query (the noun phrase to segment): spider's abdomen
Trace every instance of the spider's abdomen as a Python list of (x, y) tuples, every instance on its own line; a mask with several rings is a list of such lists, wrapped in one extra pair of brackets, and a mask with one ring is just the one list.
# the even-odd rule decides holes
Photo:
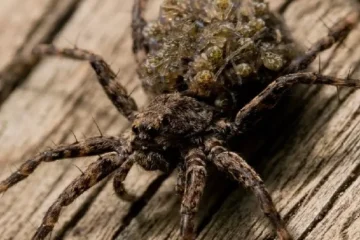
[(140, 70), (140, 75), (147, 90), (156, 94), (186, 90), (201, 98), (209, 100), (211, 104), (218, 107), (222, 106), (233, 89), (237, 91), (234, 95), (239, 95), (239, 87), (246, 89), (246, 85), (255, 82), (263, 84), (273, 80), (295, 55), (296, 51), (284, 27), (280, 22), (268, 9), (268, 5), (261, 0), (246, 1), (232, 0), (165, 0), (162, 6), (159, 19), (149, 24), (144, 31), (150, 51)]

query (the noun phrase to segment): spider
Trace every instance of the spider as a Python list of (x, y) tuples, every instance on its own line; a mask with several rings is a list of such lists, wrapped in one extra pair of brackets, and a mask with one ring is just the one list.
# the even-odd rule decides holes
[(183, 240), (195, 239), (195, 218), (205, 186), (208, 167), (213, 166), (250, 190), (255, 194), (262, 210), (273, 226), (280, 240), (292, 239), (260, 177), (242, 157), (225, 146), (228, 141), (249, 131), (275, 106), (283, 94), (295, 84), (325, 84), (360, 88), (360, 82), (349, 78), (343, 79), (305, 71), (320, 52), (343, 40), (356, 23), (358, 14), (350, 14), (331, 28), (327, 36), (317, 41), (312, 47), (305, 51), (297, 49), (285, 26), (275, 13), (269, 11), (267, 3), (262, 0), (164, 0), (158, 20), (149, 23), (144, 20), (143, 13), (147, 0), (134, 0), (132, 21), (133, 51), (139, 64), (139, 74), (144, 88), (153, 98), (146, 108), (138, 110), (136, 103), (117, 80), (117, 76), (101, 56), (79, 48), (58, 48), (52, 45), (40, 45), (32, 51), (39, 56), (50, 55), (88, 61), (95, 72), (99, 82), (117, 110), (133, 124), (130, 130), (121, 136), (102, 136), (89, 138), (69, 145), (61, 145), (38, 154), (23, 163), (16, 172), (0, 183), (0, 194), (30, 175), (43, 162), (49, 162), (62, 159), (98, 155), (102, 155), (67, 187), (45, 214), (41, 225), (34, 234), (33, 239), (44, 239), (53, 229), (60, 216), (62, 209), (70, 204), (84, 192), (112, 173), (115, 193), (123, 200), (133, 201), (134, 197), (122, 185), (132, 165), (136, 164), (149, 171), (159, 170), (169, 174), (175, 167), (179, 171), (176, 192), (182, 197), (180, 230)]

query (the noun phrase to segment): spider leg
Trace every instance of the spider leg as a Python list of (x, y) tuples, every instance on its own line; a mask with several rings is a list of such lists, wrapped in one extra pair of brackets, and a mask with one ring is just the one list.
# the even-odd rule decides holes
[(327, 36), (320, 39), (309, 49), (302, 55), (293, 60), (285, 70), (284, 72), (285, 74), (294, 73), (306, 69), (313, 61), (319, 53), (329, 48), (334, 45), (334, 44), (343, 40), (353, 28), (356, 24), (358, 19), (358, 13), (354, 13), (349, 15), (345, 18), (340, 21), (331, 28), (330, 28)]
[(182, 163), (180, 163), (177, 168), (178, 172), (177, 177), (177, 181), (175, 189), (176, 193), (180, 196), (183, 196), (185, 190), (186, 178), (186, 172), (185, 165)]
[(224, 120), (220, 120), (216, 125), (217, 131), (225, 135), (231, 136), (246, 132), (254, 127), (262, 118), (265, 114), (274, 108), (284, 93), (288, 90), (295, 84), (299, 83), (304, 84), (320, 84), (344, 87), (349, 87), (360, 88), (360, 80), (352, 79), (344, 79), (320, 74), (312, 72), (302, 72), (286, 75), (278, 78), (270, 84), (259, 94), (254, 98), (237, 113), (234, 123), (229, 123)]
[(137, 110), (138, 109), (134, 99), (129, 96), (126, 90), (120, 83), (116, 81), (117, 75), (113, 72), (108, 64), (103, 60), (101, 56), (95, 54), (85, 50), (76, 48), (57, 48), (52, 45), (40, 45), (34, 48), (33, 53), (40, 56), (48, 55), (53, 56), (53, 55), (58, 56), (64, 57), (77, 60), (84, 60), (89, 61), (92, 67), (96, 73), (98, 78), (99, 82), (103, 88), (108, 97), (112, 102), (121, 114), (122, 114), (130, 121), (132, 121)]
[(278, 212), (276, 209), (271, 197), (266, 188), (262, 180), (256, 172), (247, 164), (245, 160), (235, 153), (229, 151), (223, 147), (221, 141), (214, 138), (209, 138), (205, 143), (207, 153), (210, 160), (219, 170), (228, 174), (235, 180), (239, 182), (249, 189), (254, 193), (258, 200), (260, 204), (261, 208), (264, 213), (268, 218), (276, 230), (279, 240), (291, 240), (292, 238), (287, 230), (285, 225)]
[(113, 151), (118, 151), (117, 146), (121, 145), (121, 139), (113, 137), (92, 137), (85, 140), (68, 145), (62, 145), (58, 146), (51, 150), (42, 152), (33, 157), (22, 164), (17, 171), (12, 174), (6, 179), (0, 182), (0, 193), (4, 192), (11, 187), (26, 178), (33, 173), (36, 168), (43, 162), (49, 162), (62, 159), (96, 155)]
[(145, 52), (149, 52), (145, 43), (145, 38), (143, 34), (143, 30), (147, 23), (143, 15), (146, 4), (148, 0), (134, 0), (134, 2), (132, 12), (132, 21), (131, 25), (132, 29), (133, 47), (133, 52), (136, 57), (136, 61), (140, 62), (139, 58), (137, 55), (138, 51), (145, 50)]
[(165, 158), (163, 155), (157, 152), (147, 152), (137, 151), (135, 156), (133, 157), (136, 159), (136, 163), (141, 166), (141, 167), (147, 171), (152, 171), (159, 170), (165, 173), (169, 173), (171, 168), (170, 164)]
[(150, 152), (134, 151), (124, 163), (116, 172), (113, 179), (113, 185), (115, 192), (119, 198), (128, 201), (134, 201), (136, 197), (132, 194), (128, 193), (128, 192), (124, 187), (123, 182), (131, 168), (135, 163), (137, 164), (146, 170), (149, 171), (159, 170), (165, 173), (170, 173), (170, 166), (169, 164), (162, 155), (156, 152)]
[(131, 154), (128, 159), (123, 163), (119, 169), (117, 169), (114, 175), (113, 182), (113, 187), (115, 192), (120, 199), (127, 201), (133, 201), (137, 198), (135, 196), (127, 192), (127, 191), (124, 187), (123, 182), (134, 164), (134, 155), (135, 153)]
[(67, 187), (60, 195), (57, 199), (48, 210), (43, 219), (41, 226), (37, 230), (32, 239), (35, 240), (42, 240), (53, 230), (54, 226), (58, 220), (62, 209), (70, 204), (83, 193), (110, 174), (117, 168), (120, 166), (127, 154), (117, 155), (119, 154), (110, 154), (99, 158), (97, 161), (90, 164), (83, 174), (78, 177), (71, 183)]
[(195, 216), (198, 211), (200, 199), (201, 199), (205, 186), (206, 182), (205, 156), (203, 151), (197, 148), (198, 149), (192, 149), (186, 154), (185, 159), (186, 170), (185, 177), (185, 188), (182, 200), (181, 207), (181, 220), (180, 227), (181, 235), (184, 240), (191, 240), (195, 239)]

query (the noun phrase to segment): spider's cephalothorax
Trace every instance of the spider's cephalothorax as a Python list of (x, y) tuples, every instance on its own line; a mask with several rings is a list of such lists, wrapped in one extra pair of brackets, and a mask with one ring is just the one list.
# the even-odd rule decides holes
[(43, 55), (55, 55), (80, 60), (89, 61), (103, 89), (116, 108), (132, 123), (131, 131), (119, 137), (95, 137), (71, 144), (58, 146), (51, 150), (40, 153), (23, 163), (17, 171), (0, 183), (0, 194), (31, 174), (40, 163), (62, 159), (103, 154), (102, 156), (68, 186), (47, 212), (33, 239), (44, 239), (53, 229), (60, 215), (62, 208), (70, 204), (85, 191), (107, 176), (114, 172), (114, 189), (118, 196), (125, 200), (132, 200), (133, 196), (124, 189), (123, 182), (132, 166), (137, 164), (148, 170), (160, 170), (166, 173), (177, 167), (179, 174), (176, 190), (182, 198), (181, 207), (181, 235), (184, 240), (195, 239), (195, 217), (204, 188), (207, 176), (207, 166), (212, 165), (249, 189), (256, 195), (262, 210), (275, 228), (279, 239), (290, 240), (291, 236), (276, 209), (272, 200), (261, 179), (242, 157), (225, 147), (228, 140), (236, 135), (242, 134), (253, 127), (267, 111), (273, 109), (283, 93), (296, 83), (309, 84), (327, 84), (337, 86), (360, 87), (360, 81), (326, 76), (313, 72), (299, 72), (306, 69), (320, 51), (327, 49), (344, 38), (354, 26), (358, 18), (357, 14), (351, 14), (331, 28), (329, 34), (315, 43), (311, 48), (302, 53), (296, 50), (281, 21), (270, 12), (266, 3), (261, 0), (246, 1), (232, 0), (165, 0), (161, 8), (160, 18), (153, 22), (147, 24), (143, 17), (143, 9), (147, 0), (134, 0), (132, 25), (133, 49), (138, 58), (142, 51), (147, 55), (140, 65), (139, 71), (142, 82), (146, 89), (155, 96), (145, 109), (139, 111), (134, 100), (130, 97), (123, 86), (116, 80), (116, 76), (102, 57), (82, 49), (62, 49), (49, 45), (43, 45), (34, 49), (34, 54)]
[(204, 132), (213, 119), (213, 113), (210, 107), (190, 97), (179, 95), (181, 94), (164, 94), (157, 97), (153, 100), (145, 110), (136, 115), (132, 125), (133, 137), (132, 144), (145, 149), (150, 147), (149, 145), (157, 146), (163, 149), (165, 149), (170, 146), (183, 145), (181, 139), (185, 139), (189, 140)]

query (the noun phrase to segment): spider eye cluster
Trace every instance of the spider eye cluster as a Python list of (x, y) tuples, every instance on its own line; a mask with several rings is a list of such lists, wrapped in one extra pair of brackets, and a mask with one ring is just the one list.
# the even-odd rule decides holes
[(139, 134), (139, 128), (137, 126), (133, 125), (132, 128), (133, 133), (138, 134)]
[(140, 69), (140, 76), (146, 89), (150, 92), (157, 94), (179, 92), (186, 90), (202, 98), (210, 99), (214, 105), (217, 97), (235, 87), (241, 87), (247, 83), (256, 81), (264, 83), (264, 76), (277, 75), (294, 57), (295, 50), (283, 24), (269, 9), (268, 4), (262, 0), (250, 0), (246, 1), (236, 0), (164, 0), (161, 9), (159, 18), (146, 26), (144, 31), (150, 51)]
[(150, 138), (156, 137), (159, 134), (158, 129), (150, 125), (135, 125), (135, 123), (132, 127), (132, 130), (135, 135), (142, 139), (147, 140)]

